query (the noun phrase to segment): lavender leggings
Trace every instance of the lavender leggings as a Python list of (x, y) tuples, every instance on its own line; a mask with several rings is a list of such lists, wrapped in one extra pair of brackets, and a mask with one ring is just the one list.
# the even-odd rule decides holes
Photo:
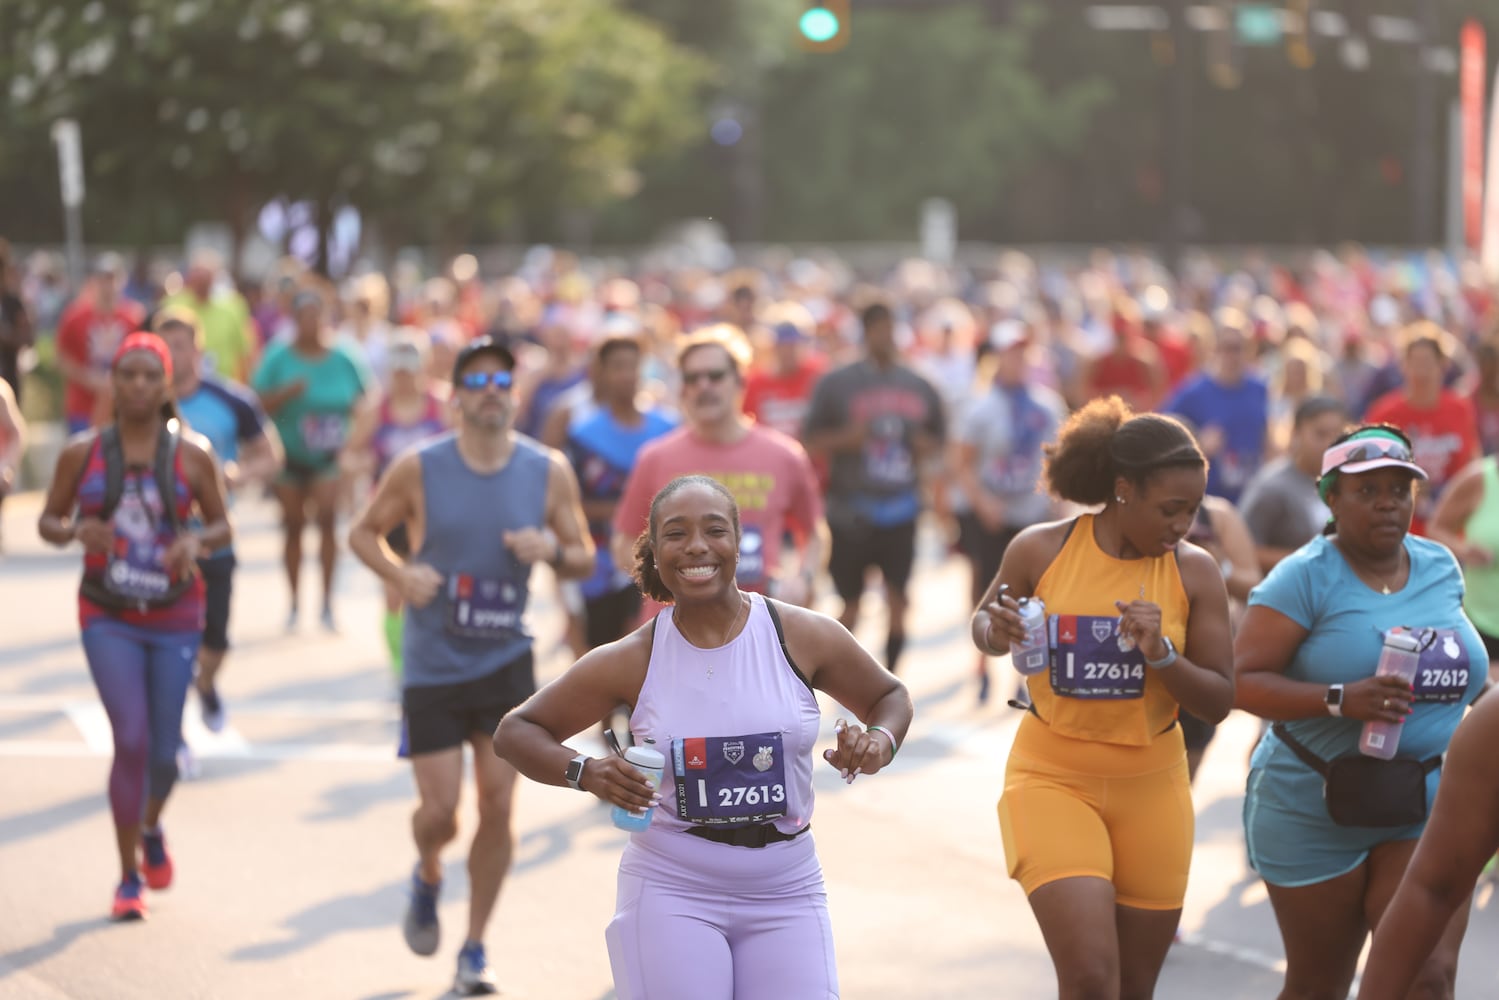
[(178, 777), (176, 761), (184, 704), (200, 642), (199, 632), (163, 632), (102, 617), (92, 621), (82, 630), (82, 640), (89, 669), (112, 726), (115, 752), (109, 780), (109, 798), (116, 827), (139, 826), (146, 800), (148, 772), (150, 797), (165, 799)]
[[(605, 934), (618, 1000), (833, 1000), (839, 996), (832, 932), (819, 872), (810, 884), (775, 886), (775, 863), (802, 850), (776, 852), (775, 846), (756, 850), (714, 844), (675, 832), (677, 869), (665, 879), (645, 872), (660, 866), (628, 848), (619, 874), (616, 913)], [(718, 861), (717, 885), (709, 889), (701, 861)], [(760, 879), (746, 879), (761, 858), (771, 863)], [(808, 834), (805, 855), (815, 873), (816, 863)]]

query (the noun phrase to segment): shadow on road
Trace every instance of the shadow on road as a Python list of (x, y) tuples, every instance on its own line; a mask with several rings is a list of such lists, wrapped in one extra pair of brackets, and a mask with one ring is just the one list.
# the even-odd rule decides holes
[(383, 777), (370, 781), (346, 783), (324, 791), (322, 807), (305, 815), (305, 819), (312, 822), (346, 821), (356, 818), (373, 807), (391, 801), (415, 801), (414, 783), (409, 768), (402, 768)]
[(51, 833), (64, 826), (81, 821), (107, 809), (107, 798), (95, 792), (72, 800), (58, 803), (41, 810), (0, 818), (0, 844), (12, 844), (19, 841)]
[(56, 926), (51, 938), (7, 954), (4, 960), (6, 965), (15, 970), (22, 970), (59, 954), (71, 946), (75, 941), (84, 936), (112, 926), (128, 927), (133, 925), (127, 924), (116, 925), (107, 917), (95, 917)]

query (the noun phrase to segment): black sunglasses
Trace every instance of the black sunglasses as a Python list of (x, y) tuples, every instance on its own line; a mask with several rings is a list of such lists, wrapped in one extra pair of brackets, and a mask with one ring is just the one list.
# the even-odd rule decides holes
[(715, 384), (721, 382), (731, 375), (733, 369), (725, 368), (709, 369), (693, 372), (682, 372), (683, 386), (691, 386), (701, 382)]

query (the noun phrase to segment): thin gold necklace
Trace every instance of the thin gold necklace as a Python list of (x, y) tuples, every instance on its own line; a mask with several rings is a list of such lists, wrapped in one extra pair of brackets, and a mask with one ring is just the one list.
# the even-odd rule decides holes
[[(749, 604), (741, 592), (740, 597), (740, 606), (733, 619), (714, 649), (720, 648), (726, 645), (735, 629), (739, 624), (741, 616), (745, 614)], [(713, 678), (713, 667), (710, 662), (706, 668), (706, 677)], [(680, 620), (677, 616), (677, 609), (673, 610), (673, 619), (677, 626), (681, 632)]]
[(1403, 547), (1401, 555), (1397, 555), (1397, 564), (1393, 572), (1388, 580), (1366, 567), (1361, 571), (1349, 557), (1348, 551), (1339, 545), (1347, 562), (1357, 575), (1362, 577), (1364, 573), (1375, 576), (1380, 584), (1380, 593), (1386, 597), (1393, 593), (1389, 581), (1399, 577), (1403, 564)]

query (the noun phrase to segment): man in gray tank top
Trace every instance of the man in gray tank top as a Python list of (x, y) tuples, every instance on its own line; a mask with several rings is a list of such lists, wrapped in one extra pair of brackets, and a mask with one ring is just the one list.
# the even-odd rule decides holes
[[(481, 941), (513, 853), (511, 809), (517, 771), (492, 753), (491, 737), (501, 717), (535, 691), (532, 643), (525, 616), (531, 565), (546, 561), (560, 578), (585, 577), (593, 571), (594, 554), (573, 471), (565, 456), (513, 431), (513, 354), (499, 342), (481, 337), (459, 352), (453, 374), (456, 431), (398, 457), (382, 478), (371, 501), (350, 531), (350, 549), (384, 580), (399, 589), (407, 604), (404, 641), (403, 708), (419, 801), (412, 826), (419, 857), (404, 926), (407, 944), (419, 955), (434, 955), (440, 942), (437, 914), (442, 848), (456, 837), (464, 742), (473, 745), (479, 819), (468, 857), (471, 886), (469, 922), (454, 987), (461, 996), (495, 992)], [(403, 562), (384, 543), (385, 536), (400, 523), (407, 527), (412, 555)]]

